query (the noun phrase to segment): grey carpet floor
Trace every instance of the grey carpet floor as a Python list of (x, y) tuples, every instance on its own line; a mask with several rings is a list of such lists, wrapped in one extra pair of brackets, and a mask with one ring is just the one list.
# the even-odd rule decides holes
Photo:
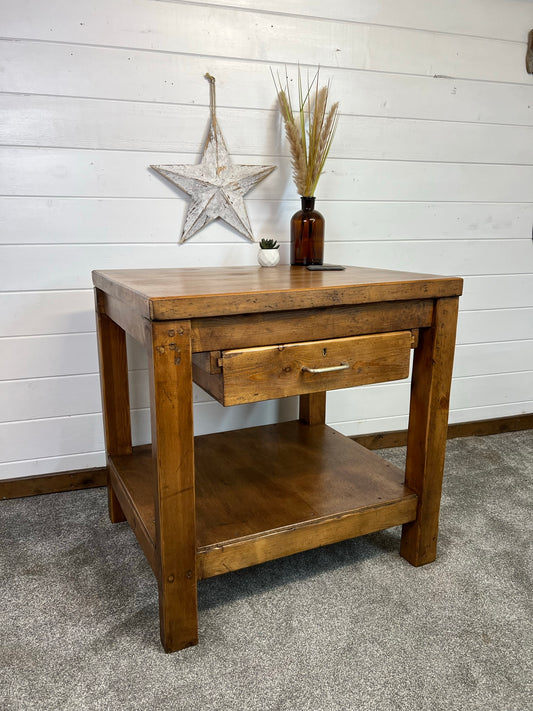
[[(482, 710), (526, 711), (532, 708), (531, 537), (533, 438), (531, 431), (480, 438), (457, 439), (448, 443), (438, 560), (417, 570), (398, 557), (399, 529), (394, 529), (199, 582), (200, 645), (168, 656), (159, 644), (156, 582), (127, 524), (113, 525), (108, 522), (105, 490), (99, 489), (0, 502), (0, 707), (3, 711), (68, 709), (305, 711), (336, 710)], [(381, 453), (400, 465), (405, 451), (399, 448)]]

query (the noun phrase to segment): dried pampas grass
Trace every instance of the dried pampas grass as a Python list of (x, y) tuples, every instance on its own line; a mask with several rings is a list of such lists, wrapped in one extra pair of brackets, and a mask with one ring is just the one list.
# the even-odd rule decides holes
[(312, 198), (324, 166), (337, 127), (339, 102), (336, 102), (327, 110), (330, 84), (319, 88), (319, 70), (310, 82), (307, 78), (307, 88), (303, 86), (300, 68), (298, 68), (298, 108), (295, 116), (291, 99), (288, 74), (286, 74), (284, 87), (278, 73), (277, 78), (272, 74), (276, 86), (280, 111), (284, 120), (285, 130), (290, 149), (293, 176), (299, 195)]

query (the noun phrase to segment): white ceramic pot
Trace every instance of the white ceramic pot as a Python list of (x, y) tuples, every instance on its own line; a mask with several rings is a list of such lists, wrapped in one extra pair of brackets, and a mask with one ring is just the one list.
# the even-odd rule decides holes
[(279, 249), (262, 249), (260, 248), (258, 252), (258, 261), (261, 266), (266, 267), (274, 267), (279, 263), (280, 259)]

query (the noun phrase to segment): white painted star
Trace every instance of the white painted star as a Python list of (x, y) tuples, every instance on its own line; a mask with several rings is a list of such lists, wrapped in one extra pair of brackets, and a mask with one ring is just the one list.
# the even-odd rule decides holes
[(276, 166), (240, 165), (232, 165), (223, 137), (216, 120), (212, 120), (201, 163), (194, 165), (152, 165), (151, 167), (186, 193), (192, 198), (188, 209), (179, 243), (187, 240), (215, 219), (220, 218), (251, 241), (254, 239), (244, 201), (244, 195), (274, 170)]

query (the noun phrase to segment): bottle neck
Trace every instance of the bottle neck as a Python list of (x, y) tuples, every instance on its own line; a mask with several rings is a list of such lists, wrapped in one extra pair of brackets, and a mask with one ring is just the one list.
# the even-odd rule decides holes
[(313, 211), (315, 206), (315, 197), (311, 197), (301, 196), (301, 209), (304, 211)]

